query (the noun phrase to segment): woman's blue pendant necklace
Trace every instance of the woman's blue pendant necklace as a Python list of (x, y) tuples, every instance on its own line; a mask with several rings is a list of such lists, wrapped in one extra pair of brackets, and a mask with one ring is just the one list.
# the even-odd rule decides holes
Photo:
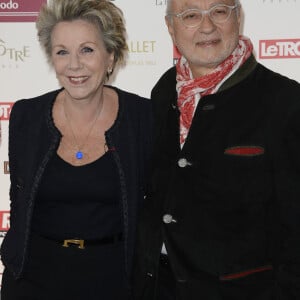
[(75, 144), (77, 150), (78, 149), (75, 153), (75, 157), (77, 160), (81, 160), (85, 158), (85, 154), (84, 153), (81, 149), (83, 149), (86, 144), (91, 133), (98, 118), (99, 118), (103, 105), (103, 101), (100, 102), (98, 111), (93, 121), (86, 137), (81, 145), (79, 146), (78, 142), (72, 127), (71, 124), (71, 123), (65, 109), (65, 99), (64, 97), (63, 105), (65, 118), (67, 122), (69, 125)]
[(75, 155), (78, 160), (81, 160), (84, 156), (82, 151), (77, 151)]

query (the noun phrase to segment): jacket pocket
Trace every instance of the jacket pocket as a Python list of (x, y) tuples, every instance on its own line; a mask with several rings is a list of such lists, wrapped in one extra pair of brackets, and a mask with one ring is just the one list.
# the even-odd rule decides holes
[(225, 149), (224, 154), (232, 156), (243, 157), (253, 157), (261, 155), (263, 155), (265, 151), (263, 147), (251, 145), (252, 146), (235, 146), (229, 147)]

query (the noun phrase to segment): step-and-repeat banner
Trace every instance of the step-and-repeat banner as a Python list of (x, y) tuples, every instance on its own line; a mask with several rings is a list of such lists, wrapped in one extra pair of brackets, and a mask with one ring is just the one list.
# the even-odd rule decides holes
[[(10, 113), (13, 104), (17, 99), (32, 97), (57, 88), (58, 84), (53, 71), (48, 65), (36, 37), (35, 22), (40, 6), (48, 0), (0, 0), (0, 126), (1, 130), (0, 153), (0, 245), (9, 227), (9, 189), (8, 128)], [(115, 0), (114, 3), (122, 9), (126, 20), (128, 35), (129, 56), (125, 67), (121, 69), (113, 80), (112, 84), (124, 89), (149, 97), (151, 89), (164, 71), (174, 64), (176, 56), (164, 22), (164, 17), (167, 0)], [(241, 0), (243, 11), (242, 33), (251, 38), (258, 61), (272, 69), (300, 82), (300, 0)], [(0, 281), (3, 268), (0, 262)]]

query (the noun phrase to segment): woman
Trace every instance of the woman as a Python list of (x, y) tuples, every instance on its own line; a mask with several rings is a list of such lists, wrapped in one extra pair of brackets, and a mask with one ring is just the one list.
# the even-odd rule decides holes
[(150, 145), (150, 102), (138, 96), (104, 84), (117, 65), (123, 61), (127, 50), (122, 12), (108, 0), (54, 0), (42, 8), (37, 22), (38, 36), (62, 88), (32, 99), (17, 101), (11, 112), (9, 150), (11, 181), (11, 227), (2, 244), (1, 254), (5, 269), (2, 282), (1, 299), (38, 299), (81, 299), (128, 299), (130, 292), (129, 281), (135, 236), (136, 218), (144, 193), (144, 184)]

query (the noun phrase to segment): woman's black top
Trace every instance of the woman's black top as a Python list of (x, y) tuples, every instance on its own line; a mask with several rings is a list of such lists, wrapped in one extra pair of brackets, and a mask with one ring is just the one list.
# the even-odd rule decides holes
[(36, 233), (50, 238), (61, 239), (77, 238), (84, 239), (98, 239), (120, 233), (122, 230), (122, 226), (120, 202), (120, 192), (119, 181), (116, 167), (113, 160), (111, 152), (106, 152), (103, 156), (90, 164), (79, 166), (73, 166), (65, 161), (56, 154), (49, 162), (42, 177), (42, 179), (35, 204), (32, 222), (32, 230)]

